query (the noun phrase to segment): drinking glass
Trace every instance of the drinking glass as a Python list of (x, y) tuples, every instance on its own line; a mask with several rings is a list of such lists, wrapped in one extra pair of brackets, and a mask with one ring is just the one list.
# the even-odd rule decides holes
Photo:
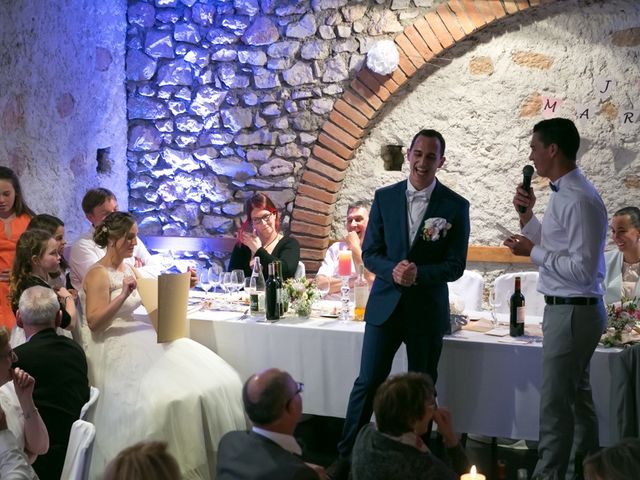
[(209, 281), (212, 285), (214, 294), (219, 285), (221, 285), (222, 281), (222, 274), (224, 273), (222, 268), (218, 263), (213, 263), (211, 267), (207, 270)]
[(223, 290), (225, 294), (225, 299), (228, 303), (229, 300), (228, 295), (230, 293), (231, 289), (231, 272), (223, 272), (221, 275), (220, 285)]
[(231, 281), (232, 287), (234, 292), (238, 292), (242, 289), (244, 285), (245, 279), (244, 271), (240, 269), (236, 269), (231, 272)]
[(162, 272), (164, 272), (170, 269), (174, 264), (174, 258), (172, 252), (169, 250), (160, 254), (160, 263), (162, 267)]
[(491, 310), (492, 324), (494, 328), (499, 325), (498, 316), (498, 311), (502, 304), (501, 300), (496, 294), (495, 288), (492, 288), (489, 293), (489, 303)]
[(212, 284), (209, 278), (208, 271), (207, 269), (204, 269), (200, 271), (199, 276), (199, 281), (200, 287), (205, 293), (205, 299), (207, 298), (209, 290), (211, 289), (212, 285)]

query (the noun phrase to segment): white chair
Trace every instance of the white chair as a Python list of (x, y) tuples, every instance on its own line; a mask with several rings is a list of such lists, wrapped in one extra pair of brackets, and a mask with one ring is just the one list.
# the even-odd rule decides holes
[(306, 277), (306, 270), (305, 266), (303, 262), (299, 261), (298, 264), (297, 268), (295, 272), (294, 277), (296, 280), (302, 278)]
[(63, 468), (61, 478), (67, 480), (85, 480), (88, 476), (88, 472), (91, 456), (92, 446), (95, 436), (95, 426), (92, 424), (83, 420), (76, 420), (72, 426)]
[(453, 282), (449, 282), (448, 286), (450, 297), (450, 301), (457, 299), (464, 301), (464, 311), (480, 311), (482, 306), (484, 283), (484, 278), (480, 273), (469, 270), (465, 270), (462, 277)]
[(84, 420), (90, 408), (94, 405), (97, 400), (99, 396), (100, 392), (98, 388), (90, 385), (90, 397), (88, 401), (84, 404), (81, 410), (79, 418), (80, 420)]
[(496, 313), (509, 314), (509, 300), (514, 291), (515, 281), (516, 276), (521, 277), (521, 291), (525, 298), (526, 315), (542, 317), (545, 305), (544, 296), (536, 290), (538, 281), (538, 272), (516, 272), (501, 275), (494, 280), (494, 289), (496, 297)]

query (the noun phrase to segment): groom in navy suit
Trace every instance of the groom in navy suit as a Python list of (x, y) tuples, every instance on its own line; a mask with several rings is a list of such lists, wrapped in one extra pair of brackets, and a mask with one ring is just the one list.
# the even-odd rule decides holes
[(366, 323), (361, 358), (361, 367), (350, 396), (342, 438), (338, 446), (340, 456), (343, 460), (349, 457), (359, 429), (370, 421), (374, 396), (378, 387), (388, 376), (396, 352), (402, 342), (407, 346), (408, 370), (430, 374), (435, 384), (443, 336), (449, 327), (449, 304), (447, 283), (461, 277), (465, 268), (470, 227), (469, 216), (469, 202), (436, 180), (436, 172), (444, 163), (445, 139), (436, 130), (422, 130), (413, 138), (408, 154), (410, 168), (409, 179), (376, 191), (362, 248), (364, 265), (376, 276), (370, 294), (365, 314)]

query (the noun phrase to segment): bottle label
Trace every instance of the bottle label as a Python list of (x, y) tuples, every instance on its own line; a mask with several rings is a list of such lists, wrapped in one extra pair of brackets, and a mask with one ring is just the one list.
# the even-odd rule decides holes
[(524, 324), (525, 322), (525, 307), (523, 306), (521, 307), (517, 307), (517, 323), (520, 324)]
[(260, 310), (259, 305), (259, 297), (257, 293), (251, 293), (250, 296), (250, 312), (253, 314), (259, 313)]

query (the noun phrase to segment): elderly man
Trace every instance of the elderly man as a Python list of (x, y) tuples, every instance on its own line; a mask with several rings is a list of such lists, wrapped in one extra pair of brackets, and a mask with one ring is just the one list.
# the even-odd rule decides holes
[[(317, 273), (317, 282), (324, 278), (329, 280), (330, 284), (329, 293), (336, 293), (340, 291), (342, 282), (338, 274), (338, 255), (340, 250), (347, 249), (352, 252), (352, 272), (355, 273), (359, 265), (363, 264), (362, 255), (362, 245), (369, 218), (369, 207), (368, 203), (361, 201), (357, 201), (348, 205), (347, 212), (346, 225), (347, 233), (343, 240), (332, 244), (327, 251), (325, 257), (321, 266)], [(370, 284), (373, 282), (374, 275), (365, 270), (365, 275)]]
[(302, 400), (300, 395), (304, 385), (295, 381), (288, 373), (277, 369), (269, 369), (249, 377), (243, 388), (243, 400), (246, 413), (255, 426), (249, 431), (228, 432), (220, 441), (218, 453), (217, 480), (286, 480), (290, 479), (305, 480), (314, 480), (327, 478), (323, 469), (315, 465), (306, 464), (300, 457), (302, 450), (293, 436), (295, 428), (302, 415)]
[[(117, 200), (113, 192), (105, 188), (96, 188), (87, 191), (82, 201), (82, 208), (87, 219), (91, 224), (91, 228), (75, 241), (72, 246), (69, 259), (71, 283), (76, 290), (80, 291), (84, 277), (91, 266), (104, 256), (105, 250), (97, 246), (93, 239), (95, 227), (102, 223), (109, 214), (118, 210)], [(144, 276), (156, 276), (159, 272), (159, 267), (139, 238), (132, 258), (124, 260), (135, 265)]]
[(87, 375), (87, 361), (82, 348), (74, 341), (66, 337), (57, 335), (55, 328), (60, 325), (61, 313), (56, 294), (51, 288), (35, 286), (25, 290), (20, 297), (19, 306), (16, 317), (18, 325), (24, 328), (27, 342), (15, 348), (18, 359), (16, 366), (29, 372), (36, 379), (33, 395), (34, 402), (49, 432), (50, 446), (48, 453), (39, 456), (33, 466), (41, 480), (60, 478), (72, 424), (79, 418), (81, 408), (89, 400), (89, 387)]

